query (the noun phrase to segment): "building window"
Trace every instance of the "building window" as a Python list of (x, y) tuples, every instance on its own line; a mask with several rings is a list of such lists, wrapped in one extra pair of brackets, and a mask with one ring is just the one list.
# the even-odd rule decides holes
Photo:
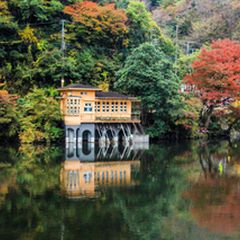
[(122, 111), (127, 112), (127, 102), (124, 102), (124, 109), (123, 107), (124, 110)]
[(84, 110), (84, 112), (92, 112), (92, 104), (90, 103), (85, 103)]
[(98, 172), (97, 175), (97, 181), (99, 184), (100, 180), (100, 172)]
[(86, 183), (90, 183), (91, 182), (92, 174), (91, 172), (85, 172), (83, 175), (85, 182)]
[(123, 112), (123, 102), (120, 102), (120, 112)]
[(106, 102), (106, 112), (109, 112), (109, 102)]
[(124, 178), (124, 182), (126, 182), (126, 172), (125, 169), (123, 175), (124, 173), (124, 177), (122, 178)]
[(95, 112), (100, 112), (100, 102), (96, 102), (95, 105)]
[(123, 178), (123, 174), (121, 170), (120, 172), (120, 183), (122, 183)]
[(111, 171), (111, 181), (113, 184), (114, 180), (114, 173), (115, 172)]
[(118, 112), (118, 102), (115, 102), (115, 112)]
[(104, 183), (105, 175), (104, 171), (103, 173), (102, 171), (102, 183)]
[(113, 101), (111, 105), (112, 107), (112, 112), (114, 112), (115, 108), (114, 102)]
[(110, 182), (109, 181), (109, 174), (107, 170), (106, 172), (106, 183)]
[(81, 95), (87, 95), (87, 92), (81, 92)]
[(67, 99), (66, 106), (66, 111), (67, 115), (79, 115), (80, 113), (80, 99), (74, 98), (70, 98), (72, 99)]
[(105, 102), (102, 102), (102, 112), (105, 112), (106, 110)]

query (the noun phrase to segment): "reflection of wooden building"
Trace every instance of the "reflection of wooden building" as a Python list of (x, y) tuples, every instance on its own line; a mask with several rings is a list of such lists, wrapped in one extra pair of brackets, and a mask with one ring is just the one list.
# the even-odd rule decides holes
[(97, 189), (102, 187), (117, 186), (129, 186), (137, 184), (137, 181), (132, 177), (133, 169), (139, 171), (140, 165), (140, 161), (127, 161), (105, 162), (85, 162), (83, 163), (79, 161), (64, 161), (61, 171), (61, 188), (64, 194), (70, 197), (93, 197), (96, 195)]
[(76, 147), (76, 145), (71, 143), (67, 145), (65, 159), (68, 160), (80, 160), (81, 162), (98, 161), (110, 161), (115, 160), (113, 161), (121, 160), (119, 161), (128, 160), (136, 160), (140, 159), (144, 152), (144, 151), (148, 149), (148, 144), (138, 144), (122, 146), (122, 145), (117, 146), (115, 145), (107, 145), (103, 147), (98, 147), (100, 146), (90, 143), (88, 143), (84, 142), (81, 148)]
[(143, 129), (140, 124), (140, 101), (133, 97), (128, 96), (115, 92), (103, 92), (97, 88), (89, 85), (77, 84), (73, 84), (59, 89), (61, 96), (61, 111), (63, 115), (66, 128), (66, 141), (75, 143), (84, 140), (94, 142), (96, 139), (104, 142), (107, 141), (114, 141), (116, 142), (123, 139), (127, 142), (131, 141), (140, 142), (148, 142), (148, 136), (144, 135)]

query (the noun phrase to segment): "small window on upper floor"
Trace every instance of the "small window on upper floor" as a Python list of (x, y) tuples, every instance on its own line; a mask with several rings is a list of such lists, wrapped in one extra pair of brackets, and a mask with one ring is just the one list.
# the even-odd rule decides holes
[(110, 106), (109, 102), (106, 102), (106, 112), (109, 112), (109, 104)]
[(120, 102), (120, 112), (123, 112), (123, 102)]
[(82, 97), (83, 96), (87, 95), (87, 92), (81, 92)]
[(80, 99), (76, 98), (70, 98), (66, 99), (66, 114), (69, 115), (79, 115), (80, 113)]
[(106, 107), (105, 102), (102, 102), (102, 112), (105, 112), (106, 111)]
[(124, 106), (123, 111), (126, 112), (127, 112), (127, 102), (124, 102)]
[(114, 105), (115, 107), (114, 102), (111, 103), (112, 108), (111, 110), (113, 113), (115, 109)]
[(84, 108), (84, 112), (92, 112), (92, 103), (85, 103)]
[(95, 112), (100, 112), (100, 102), (95, 102)]
[(118, 112), (118, 102), (115, 102), (115, 110), (113, 111)]

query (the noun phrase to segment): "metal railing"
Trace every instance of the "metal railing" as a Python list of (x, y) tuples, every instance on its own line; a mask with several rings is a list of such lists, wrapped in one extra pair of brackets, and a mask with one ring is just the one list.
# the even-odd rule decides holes
[(69, 116), (80, 117), (78, 118), (82, 121), (88, 121), (86, 122), (93, 121), (110, 121), (114, 122), (114, 121), (118, 122), (120, 121), (124, 122), (131, 121), (140, 121), (140, 114), (138, 113), (136, 114), (134, 113), (130, 115), (131, 114), (125, 114), (122, 116), (116, 116), (116, 114), (111, 114), (111, 113), (107, 115), (96, 114), (92, 113), (94, 114), (87, 114), (73, 115), (69, 115), (65, 114), (65, 116)]

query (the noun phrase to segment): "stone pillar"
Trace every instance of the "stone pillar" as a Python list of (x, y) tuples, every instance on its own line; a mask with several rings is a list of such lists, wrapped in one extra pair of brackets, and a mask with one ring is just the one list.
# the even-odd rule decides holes
[(70, 143), (74, 143), (74, 148), (76, 148), (77, 138), (77, 134), (79, 127), (80, 126), (72, 126), (68, 125), (66, 126), (65, 127), (65, 140), (66, 144)]
[(95, 143), (95, 124), (91, 124), (85, 123), (80, 125), (78, 133), (79, 133), (78, 136), (78, 143), (82, 143), (83, 141), (83, 133), (86, 131), (90, 132), (91, 136), (90, 138), (89, 135), (87, 141), (93, 143)]

